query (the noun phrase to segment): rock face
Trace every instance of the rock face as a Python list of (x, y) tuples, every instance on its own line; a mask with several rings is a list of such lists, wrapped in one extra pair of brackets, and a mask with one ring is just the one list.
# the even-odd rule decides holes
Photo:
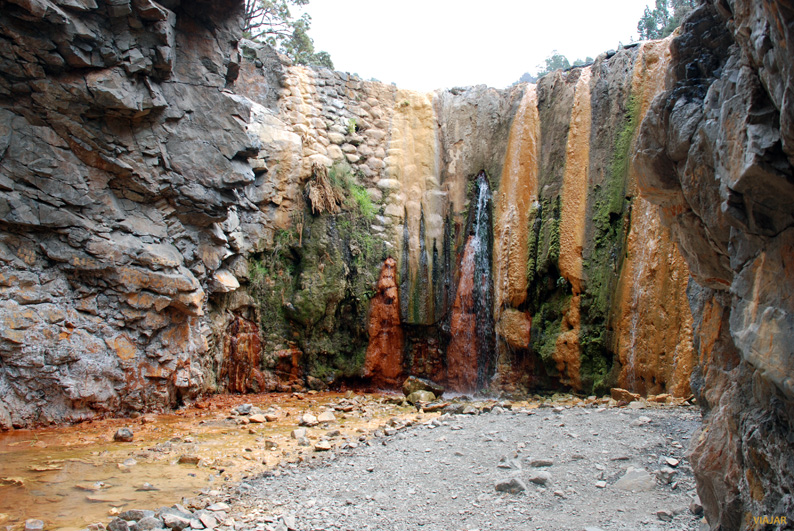
[[(606, 391), (636, 360), (639, 377), (632, 390), (687, 394), (686, 348), (688, 307), (681, 298), (688, 273), (679, 267), (671, 282), (660, 282), (677, 251), (662, 244), (637, 268), (632, 242), (666, 237), (661, 229), (634, 237), (635, 178), (627, 158), (642, 107), (657, 89), (656, 75), (666, 62), (667, 43), (651, 43), (600, 56), (593, 66), (552, 74), (537, 84), (494, 90), (482, 86), (423, 94), (320, 69), (290, 66), (271, 50), (238, 38), (239, 2), (135, 2), (96, 5), (92, 2), (8, 3), (2, 14), (3, 37), (0, 120), (0, 354), (0, 424), (5, 427), (89, 417), (101, 411), (133, 411), (172, 405), (205, 391), (293, 390), (366, 377), (371, 384), (397, 386), (407, 374), (425, 377), (460, 390), (522, 392), (539, 387)], [(641, 341), (627, 340), (623, 329), (640, 314), (650, 314), (648, 319), (660, 332), (645, 331)], [(331, 208), (316, 209), (318, 189), (333, 199)], [(655, 211), (644, 209), (642, 226), (653, 222)]]
[(400, 321), (400, 310), (396, 274), (396, 261), (391, 257), (384, 261), (377, 287), (378, 291), (370, 304), (369, 329), (369, 343), (367, 349), (363, 375), (367, 378), (371, 378), (374, 383), (394, 387), (398, 382), (403, 370), (404, 336)]
[(794, 116), (793, 13), (786, 2), (753, 0), (709, 1), (697, 8), (674, 39), (633, 45), (598, 57), (592, 65), (547, 75), (536, 84), (417, 93), (335, 72), (292, 66), (270, 49), (240, 39), (240, 0), (0, 1), (0, 428), (10, 428), (171, 406), (205, 391), (289, 390), (363, 378), (378, 385), (397, 386), (406, 375), (425, 377), (461, 391), (491, 390), (516, 394), (543, 387), (598, 393), (619, 385), (629, 393), (697, 394), (707, 419), (692, 456), (704, 510), (713, 529), (746, 528), (748, 515), (793, 513), (794, 453), (789, 433), (794, 420), (794, 300), (789, 294), (794, 283)]
[(791, 492), (794, 448), (789, 433), (794, 417), (794, 358), (790, 349), (794, 341), (794, 305), (789, 294), (794, 280), (793, 178), (794, 148), (794, 65), (792, 61), (794, 13), (787, 3), (744, 1), (707, 3), (692, 14), (671, 46), (672, 58), (663, 93), (658, 96), (643, 123), (635, 162), (642, 170), (640, 181), (642, 193), (660, 207), (663, 222), (670, 226), (696, 281), (689, 290), (699, 362), (692, 383), (705, 412), (705, 425), (693, 449), (692, 458), (700, 495), (711, 529), (745, 529), (752, 514), (791, 514), (794, 504)]
[(258, 141), (245, 131), (252, 105), (225, 89), (238, 75), (241, 5), (234, 1), (164, 2), (58, 2), (46, 0), (34, 2), (3, 2), (0, 6), (1, 71), (0, 80), (0, 321), (0, 424), (4, 427), (87, 417), (98, 411), (137, 410), (171, 404), (208, 388), (214, 348), (205, 332), (207, 296), (214, 291), (230, 290), (234, 283), (220, 271), (230, 253), (228, 213), (240, 200), (239, 192), (255, 178), (245, 158), (257, 153)]

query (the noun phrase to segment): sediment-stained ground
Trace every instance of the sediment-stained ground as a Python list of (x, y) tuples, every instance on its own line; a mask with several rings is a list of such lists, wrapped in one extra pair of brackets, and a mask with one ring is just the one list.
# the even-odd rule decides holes
[[(109, 529), (216, 529), (220, 531), (463, 530), (682, 531), (699, 529), (702, 517), (693, 514), (695, 493), (692, 472), (685, 459), (685, 449), (700, 423), (700, 413), (691, 406), (661, 406), (642, 401), (618, 408), (614, 400), (580, 400), (569, 396), (548, 400), (513, 403), (490, 401), (453, 401), (447, 412), (423, 413), (398, 404), (399, 397), (347, 395), (309, 396), (273, 407), (269, 415), (281, 409), (280, 418), (270, 423), (251, 422), (258, 409), (235, 408), (214, 412), (215, 421), (199, 414), (191, 424), (181, 426), (182, 433), (192, 433), (191, 455), (199, 457), (199, 464), (178, 464), (177, 459), (186, 452), (184, 440), (169, 434), (174, 451), (158, 465), (200, 471), (208, 464), (215, 477), (198, 496), (181, 499), (182, 503), (156, 509), (156, 503), (120, 499), (113, 519), (102, 520)], [(229, 459), (202, 452), (202, 446), (212, 447), (211, 440), (200, 432), (220, 423), (223, 416), (227, 438), (240, 440), (242, 446), (223, 445)], [(306, 427), (293, 438), (289, 432), (305, 422), (303, 412), (331, 413), (337, 418)], [(112, 502), (115, 485), (126, 476), (109, 477), (100, 497)], [(278, 435), (266, 436), (269, 429), (278, 430)], [(235, 460), (259, 466), (234, 465)], [(227, 463), (234, 476), (222, 468)]]

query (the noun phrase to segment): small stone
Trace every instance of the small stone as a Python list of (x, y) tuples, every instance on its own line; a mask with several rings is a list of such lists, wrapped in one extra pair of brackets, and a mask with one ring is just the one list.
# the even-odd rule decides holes
[(512, 494), (517, 494), (521, 492), (526, 491), (527, 488), (525, 483), (521, 479), (517, 478), (511, 478), (511, 479), (499, 482), (497, 482), (495, 486), (495, 490), (499, 492), (506, 492)]
[(282, 523), (286, 526), (288, 530), (293, 531), (297, 529), (297, 521), (295, 516), (291, 514), (287, 514), (282, 516)]
[(333, 412), (331, 411), (325, 411), (318, 416), (317, 419), (320, 422), (335, 422), (336, 418)]
[(218, 512), (224, 511), (225, 512), (230, 510), (230, 506), (227, 503), (223, 502), (219, 502), (212, 504), (207, 507), (206, 508), (207, 511)]
[(543, 467), (550, 467), (554, 465), (553, 460), (550, 459), (534, 458), (530, 460), (530, 466), (538, 468)]
[(278, 443), (272, 440), (269, 439), (264, 441), (264, 445), (265, 449), (270, 451), (273, 450), (277, 449), (279, 447)]
[(610, 393), (611, 397), (618, 402), (623, 401), (628, 403), (640, 400), (641, 396), (640, 395), (621, 388), (611, 388)]
[(132, 442), (134, 435), (132, 430), (128, 428), (124, 427), (118, 429), (114, 435), (113, 439), (117, 442)]
[(42, 520), (32, 519), (28, 519), (25, 523), (25, 531), (42, 531), (44, 528), (44, 523)]
[(675, 468), (676, 467), (681, 463), (678, 459), (667, 457), (665, 460), (666, 464), (671, 467)]
[(136, 522), (136, 527), (138, 531), (147, 531), (151, 530), (160, 529), (163, 527), (163, 521), (159, 518), (152, 516), (146, 516)]
[(186, 454), (179, 457), (178, 464), (187, 464), (196, 465), (199, 463), (200, 459), (198, 456), (194, 455), (190, 455)]
[(146, 492), (149, 491), (157, 491), (161, 489), (159, 489), (151, 484), (152, 483), (144, 482), (140, 487), (136, 488), (136, 491)]
[(162, 519), (166, 527), (177, 531), (181, 531), (189, 527), (190, 527), (190, 519), (177, 515), (169, 513), (162, 514)]
[(641, 416), (635, 420), (631, 423), (634, 426), (641, 426), (649, 424), (652, 422), (652, 419), (646, 416)]
[(655, 482), (652, 476), (643, 468), (639, 468), (629, 467), (623, 477), (614, 484), (616, 488), (627, 491), (647, 491), (652, 490), (655, 486)]
[(332, 449), (332, 445), (330, 441), (326, 440), (321, 440), (317, 443), (316, 443), (314, 447), (315, 451), (328, 451)]
[(129, 531), (130, 527), (126, 520), (119, 518), (114, 518), (107, 526), (107, 531)]
[(496, 468), (521, 470), (522, 468), (520, 462), (515, 459), (509, 458), (505, 456), (500, 459), (499, 463)]
[(676, 471), (669, 467), (665, 466), (656, 472), (657, 477), (661, 483), (666, 484), (670, 484)]
[(301, 417), (299, 424), (301, 426), (306, 426), (311, 427), (316, 426), (319, 422), (316, 416), (311, 414), (307, 413)]
[(253, 407), (253, 405), (249, 403), (247, 404), (243, 404), (239, 405), (231, 411), (235, 412), (240, 415), (248, 415), (250, 414)]
[(689, 510), (693, 515), (700, 516), (703, 512), (703, 507), (700, 500), (699, 496), (695, 495), (691, 501), (689, 505)]
[(408, 402), (415, 405), (420, 402), (424, 402), (429, 403), (435, 401), (436, 397), (433, 393), (429, 391), (419, 390), (411, 393), (407, 398)]
[(250, 415), (249, 419), (251, 423), (263, 423), (267, 422), (267, 420), (265, 416), (261, 414)]
[(280, 418), (281, 417), (277, 414), (273, 413), (268, 413), (264, 415), (267, 422), (275, 422), (279, 420)]
[(409, 376), (404, 382), (402, 388), (403, 393), (406, 397), (416, 391), (428, 391), (432, 393), (437, 397), (443, 396), (444, 391), (444, 387), (430, 380), (413, 376)]
[(204, 512), (199, 515), (199, 521), (203, 524), (205, 528), (209, 529), (213, 529), (218, 526), (217, 519), (212, 515), (208, 513)]
[(607, 484), (606, 481), (601, 480), (596, 482), (595, 485), (598, 488), (606, 488)]
[(664, 510), (660, 510), (655, 513), (658, 519), (662, 521), (669, 522), (673, 520), (674, 516), (673, 512), (663, 509)]
[(298, 428), (294, 430), (293, 430), (290, 435), (292, 439), (299, 439), (304, 438), (307, 436), (307, 432), (306, 428)]
[(551, 480), (551, 474), (545, 471), (541, 471), (531, 476), (529, 480), (533, 483), (543, 486), (547, 485)]
[(128, 521), (138, 521), (144, 518), (149, 517), (154, 517), (155, 514), (154, 511), (148, 510), (143, 510), (133, 509), (122, 512), (118, 517), (122, 519)]

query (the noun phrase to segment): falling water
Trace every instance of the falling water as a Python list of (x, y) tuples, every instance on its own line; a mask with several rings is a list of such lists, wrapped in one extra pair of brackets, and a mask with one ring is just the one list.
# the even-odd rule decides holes
[(451, 340), (447, 350), (448, 376), (448, 385), (456, 391), (471, 392), (485, 387), (494, 367), (493, 291), (492, 280), (492, 246), (493, 232), (491, 222), (492, 195), (484, 171), (477, 176), (477, 203), (470, 221), (470, 234), (465, 247), (461, 267), (460, 281), (452, 310), (450, 324)]

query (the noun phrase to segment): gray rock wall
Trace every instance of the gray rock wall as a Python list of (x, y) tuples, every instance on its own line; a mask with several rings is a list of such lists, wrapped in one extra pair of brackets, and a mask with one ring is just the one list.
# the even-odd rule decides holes
[(0, 288), (0, 427), (18, 426), (175, 404), (183, 395), (194, 395), (208, 386), (209, 364), (205, 309), (207, 295), (221, 285), (212, 278), (229, 252), (227, 210), (241, 201), (241, 189), (255, 179), (245, 157), (257, 152), (259, 141), (246, 131), (251, 105), (225, 88), (236, 78), (240, 63), (236, 45), (242, 28), (240, 1), (156, 2), (146, 0), (0, 1)]
[(705, 426), (693, 450), (693, 464), (711, 529), (746, 529), (754, 516), (792, 515), (794, 500), (788, 486), (794, 484), (794, 444), (790, 435), (794, 416), (794, 300), (791, 296), (794, 276), (794, 146), (792, 142), (792, 115), (794, 107), (794, 69), (792, 65), (794, 13), (789, 2), (737, 0), (727, 2), (709, 2), (692, 13), (672, 45), (672, 61), (663, 95), (658, 96), (643, 123), (636, 161), (642, 168), (641, 191), (660, 208), (688, 261), (695, 281), (706, 288), (692, 289), (690, 297), (697, 322), (696, 337), (701, 366), (693, 381), (705, 410)]

